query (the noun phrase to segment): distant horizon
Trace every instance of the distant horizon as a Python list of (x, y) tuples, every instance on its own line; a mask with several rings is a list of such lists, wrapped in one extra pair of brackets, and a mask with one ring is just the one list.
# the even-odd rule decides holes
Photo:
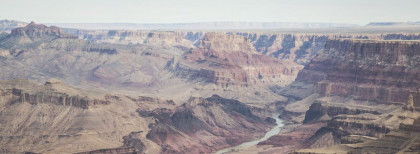
[[(268, 22), (248, 21), (214, 21), (194, 22), (158, 22), (154, 23), (140, 22), (40, 22), (32, 20), (33, 21), (27, 21), (12, 19), (0, 19), (1, 20), (6, 20), (23, 22), (28, 23), (33, 22), (39, 24), (184, 24), (203, 23), (290, 23), (309, 24), (347, 24), (360, 25), (356, 23), (349, 23), (331, 22), (292, 22), (276, 21)], [(416, 21), (398, 22), (388, 21), (384, 21), (384, 23), (399, 23), (416, 22), (420, 22), (420, 21)], [(375, 22), (370, 22), (366, 24), (373, 23), (377, 23)]]
[(359, 26), (365, 26), (369, 24), (376, 23), (420, 23), (420, 19), (419, 21), (381, 21), (383, 22), (373, 21), (369, 22), (366, 24), (349, 23), (331, 22), (290, 22), (276, 21), (268, 22), (248, 21), (215, 21), (195, 22), (187, 22), (167, 23), (163, 23), (165, 22), (159, 23), (149, 23), (129, 22), (45, 22), (31, 21), (27, 21), (12, 19), (0, 19), (1, 20), (5, 20), (23, 22), (28, 23), (33, 22), (39, 24), (186, 24), (205, 23), (287, 23), (306, 24), (345, 24)]
[(420, 1), (416, 0), (354, 0), (348, 1), (326, 0), (262, 0), (258, 1), (252, 0), (175, 0), (126, 0), (122, 1), (108, 0), (74, 0), (70, 1), (66, 0), (39, 0), (35, 1), (23, 0), (14, 0), (5, 2), (0, 5), (0, 18), (27, 22), (34, 21), (37, 23), (130, 23), (153, 24), (194, 23), (219, 22), (257, 22), (310, 23), (339, 23), (365, 25), (371, 22), (397, 22), (420, 21), (420, 12), (418, 8)]
[(26, 24), (33, 22), (37, 24), (43, 24), (47, 26), (55, 26), (63, 28), (93, 30), (97, 29), (104, 30), (268, 30), (287, 31), (318, 32), (337, 32), (348, 29), (358, 29), (362, 28), (368, 31), (372, 31), (370, 28), (379, 26), (383, 28), (387, 28), (400, 29), (404, 27), (409, 29), (409, 31), (418, 30), (420, 29), (420, 22), (416, 21), (398, 22), (389, 21), (383, 22), (371, 22), (365, 25), (361, 25), (348, 23), (329, 23), (315, 22), (311, 23), (299, 22), (255, 22), (233, 21), (198, 22), (184, 23), (42, 23), (35, 21), (28, 22), (10, 19), (5, 19), (3, 20), (22, 22)]

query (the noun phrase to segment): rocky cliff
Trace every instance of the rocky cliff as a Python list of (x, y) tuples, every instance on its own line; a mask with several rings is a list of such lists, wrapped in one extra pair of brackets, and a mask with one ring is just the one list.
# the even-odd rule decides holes
[(304, 70), (298, 74), (297, 81), (312, 83), (317, 82), (317, 92), (326, 96), (330, 95), (353, 96), (360, 99), (393, 103), (403, 103), (407, 102), (408, 95), (412, 92), (416, 91), (420, 83), (419, 69), (420, 53), (420, 43), (416, 41), (381, 41), (359, 40), (345, 40), (332, 40), (327, 42), (325, 51), (313, 59), (310, 64), (306, 66)]
[(386, 40), (420, 40), (420, 34), (406, 34), (402, 33), (398, 34), (389, 34), (359, 33), (361, 34), (353, 33), (342, 33), (338, 34), (320, 33), (305, 34), (303, 33), (281, 33), (277, 34), (263, 33), (235, 32), (232, 34), (240, 35), (245, 37), (249, 39), (258, 52), (267, 55), (281, 59), (294, 61), (299, 64), (305, 65), (309, 63), (314, 56), (320, 51), (323, 50), (327, 40), (332, 39), (348, 38), (357, 39), (363, 39)]
[[(1, 89), (2, 96), (8, 96), (14, 100), (9, 103), (28, 103), (32, 105), (37, 105), (43, 103), (51, 103), (55, 105), (70, 106), (84, 109), (88, 109), (90, 107), (97, 105), (106, 105), (110, 103), (110, 99), (111, 101), (115, 97), (108, 95), (103, 99), (95, 99), (89, 98), (85, 96), (74, 95), (63, 92), (56, 91), (56, 89), (67, 89), (71, 88), (67, 86), (58, 79), (52, 79), (47, 81), (44, 86), (39, 86), (35, 88), (17, 87), (9, 89)], [(2, 83), (1, 87), (12, 87), (13, 85), (11, 82), (9, 86), (7, 82), (6, 83)]]
[[(376, 35), (382, 40), (340, 39), (327, 40), (325, 49), (318, 53), (304, 69), (300, 71), (296, 81), (285, 88), (279, 89), (279, 93), (290, 94), (291, 103), (285, 106), (286, 112), (282, 115), (295, 123), (301, 122), (304, 124), (291, 129), (298, 130), (313, 128), (313, 125), (322, 125), (315, 131), (308, 129), (300, 134), (295, 131), (274, 136), (263, 144), (279, 146), (269, 150), (286, 150), (304, 148), (313, 148), (300, 151), (325, 153), (329, 151), (340, 152), (346, 152), (350, 151), (358, 153), (357, 148), (350, 150), (336, 144), (355, 144), (367, 142), (374, 140), (389, 140), (393, 143), (399, 141), (398, 137), (389, 137), (394, 135), (393, 131), (399, 129), (400, 124), (405, 125), (411, 125), (420, 115), (415, 104), (418, 99), (419, 77), (419, 42), (415, 40), (383, 40), (385, 35)], [(364, 148), (371, 150), (387, 151), (385, 146), (376, 145), (371, 149), (368, 144)], [(303, 142), (297, 147), (290, 147), (286, 142)], [(301, 95), (302, 89), (311, 88), (312, 93)], [(402, 146), (393, 150), (404, 149), (405, 145), (398, 144)], [(404, 133), (396, 136), (407, 136)], [(397, 37), (404, 38), (399, 35), (393, 35)], [(290, 136), (288, 141), (286, 136)]]
[(295, 77), (301, 66), (289, 61), (283, 61), (264, 55), (256, 53), (254, 48), (248, 39), (237, 35), (217, 33), (206, 33), (205, 37), (201, 40), (196, 49), (192, 49), (184, 54), (183, 59), (177, 60), (177, 63), (173, 60), (167, 64), (169, 70), (182, 77), (200, 76), (204, 77), (206, 81), (209, 81), (223, 87), (228, 87), (233, 85), (246, 86), (249, 84), (261, 83), (265, 82), (270, 83), (274, 83), (284, 85), (290, 83)]
[[(417, 113), (405, 113), (405, 111), (401, 111), (401, 106), (412, 104), (412, 109), (416, 108), (413, 101), (413, 93), (415, 96), (420, 85), (419, 66), (420, 51), (419, 42), (415, 41), (356, 40), (342, 39), (338, 40), (331, 40), (326, 43), (324, 52), (316, 56), (305, 68), (298, 76), (297, 81), (309, 83), (317, 83), (316, 92), (321, 95), (326, 102), (313, 104), (306, 113), (304, 124), (313, 120), (320, 122), (321, 121), (329, 122), (327, 127), (332, 131), (323, 131), (337, 134), (337, 132), (345, 132), (349, 135), (358, 135), (376, 137), (381, 137), (392, 129), (395, 129), (400, 122), (405, 123), (409, 123), (413, 120), (408, 120), (416, 117)], [(340, 137), (336, 137), (335, 144), (340, 143)], [(312, 143), (312, 147), (327, 146), (316, 145), (319, 143)], [(394, 107), (385, 104), (400, 104)], [(318, 138), (322, 140), (322, 135), (318, 134)], [(389, 117), (398, 117), (399, 120)], [(411, 97), (412, 103), (408, 103)], [(338, 102), (347, 102), (342, 104)], [(342, 100), (346, 98), (349, 100)]]

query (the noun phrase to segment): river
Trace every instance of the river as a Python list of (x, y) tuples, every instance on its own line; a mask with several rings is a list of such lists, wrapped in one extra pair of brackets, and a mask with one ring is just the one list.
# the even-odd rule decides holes
[(258, 143), (266, 140), (272, 136), (277, 135), (280, 131), (284, 125), (283, 122), (283, 120), (279, 118), (279, 114), (275, 114), (273, 117), (276, 121), (276, 123), (277, 125), (265, 134), (264, 137), (252, 141), (246, 142), (234, 147), (231, 147), (217, 151), (215, 154), (223, 154), (232, 152), (237, 151), (234, 149), (242, 148), (240, 147), (253, 146), (258, 144)]

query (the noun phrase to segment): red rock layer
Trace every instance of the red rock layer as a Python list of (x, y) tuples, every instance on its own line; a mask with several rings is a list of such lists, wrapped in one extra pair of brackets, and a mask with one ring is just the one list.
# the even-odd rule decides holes
[(408, 95), (419, 88), (420, 82), (420, 49), (420, 42), (412, 41), (383, 41), (361, 40), (331, 40), (326, 43), (324, 52), (317, 56), (298, 75), (297, 81), (312, 83), (318, 83), (317, 92), (324, 95), (354, 96), (359, 99), (386, 102), (390, 103), (395, 102), (403, 103), (407, 102)]
[[(185, 53), (183, 61), (187, 64), (176, 64), (173, 62), (168, 65), (172, 65), (172, 71), (176, 74), (185, 74), (181, 76), (198, 76), (223, 87), (227, 87), (233, 85), (247, 86), (251, 83), (264, 82), (272, 82), (280, 84), (286, 84), (292, 82), (300, 69), (301, 69), (301, 66), (291, 61), (284, 61), (264, 55), (259, 54), (255, 52), (255, 49), (249, 41), (249, 40), (241, 36), (228, 34), (214, 33), (207, 33), (203, 40), (199, 44), (197, 49), (193, 49), (186, 53)], [(198, 65), (198, 67), (194, 67), (193, 65)]]

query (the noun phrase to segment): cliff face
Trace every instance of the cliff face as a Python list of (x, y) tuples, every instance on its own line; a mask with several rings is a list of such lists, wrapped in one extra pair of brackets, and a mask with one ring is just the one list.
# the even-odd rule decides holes
[(249, 41), (249, 40), (241, 36), (228, 34), (214, 33), (207, 33), (196, 49), (192, 49), (184, 54), (183, 58), (179, 60), (173, 60), (167, 64), (167, 68), (179, 76), (188, 78), (197, 76), (202, 77), (206, 80), (214, 83), (219, 86), (226, 87), (234, 85), (247, 86), (250, 84), (266, 82), (275, 83), (283, 85), (290, 83), (295, 77), (301, 66), (289, 61), (283, 61), (264, 55), (259, 54), (255, 52), (255, 49)]
[(255, 52), (255, 48), (253, 48), (251, 43), (248, 39), (238, 35), (234, 35), (219, 33), (206, 33), (206, 34), (203, 39), (202, 39), (198, 45), (198, 48), (204, 49), (206, 53), (208, 51), (227, 52), (236, 52), (251, 53)]
[[(323, 125), (315, 130), (302, 131), (310, 135), (297, 134), (293, 132), (276, 135), (264, 144), (280, 146), (271, 150), (286, 150), (291, 148), (285, 142), (285, 137), (290, 136), (289, 142), (304, 142), (296, 148), (309, 148), (297, 152), (309, 152), (324, 153), (330, 150), (340, 150), (344, 153), (350, 152), (357, 153), (380, 151), (394, 153), (404, 149), (410, 142), (400, 143), (401, 138), (412, 140), (408, 133), (400, 131), (392, 132), (402, 126), (409, 125), (420, 116), (417, 105), (420, 82), (419, 70), (420, 44), (415, 40), (383, 40), (392, 38), (403, 39), (410, 39), (416, 36), (390, 35), (375, 35), (367, 37), (381, 40), (339, 39), (328, 40), (323, 50), (318, 53), (304, 69), (299, 72), (296, 82), (283, 89), (278, 90), (282, 92), (289, 91), (291, 103), (285, 106), (284, 117), (291, 118), (295, 122), (303, 122), (302, 126), (298, 126), (293, 130), (299, 130), (311, 127), (315, 125)], [(294, 95), (300, 96), (298, 89), (312, 88), (313, 94), (302, 95), (304, 97), (293, 97)], [(399, 146), (388, 150), (384, 144), (395, 144)], [(336, 144), (354, 144), (349, 146)], [(415, 129), (414, 127), (408, 126), (407, 129)], [(357, 145), (358, 149), (352, 146)]]
[(299, 64), (303, 65), (308, 63), (315, 55), (315, 54), (323, 48), (326, 41), (331, 36), (327, 35), (315, 35), (293, 34), (269, 34), (247, 33), (236, 33), (237, 35), (241, 35), (249, 38), (256, 50), (261, 53), (267, 55), (281, 59), (293, 61)]
[(314, 56), (320, 51), (324, 49), (325, 43), (330, 39), (350, 38), (355, 39), (363, 39), (386, 40), (420, 40), (420, 34), (355, 34), (351, 33), (347, 34), (321, 34), (323, 33), (315, 34), (302, 34), (286, 33), (280, 34), (258, 33), (243, 33), (239, 32), (234, 34), (243, 36), (249, 39), (258, 52), (267, 55), (281, 59), (286, 60), (290, 60), (295, 62), (299, 64), (305, 65), (309, 63)]
[[(58, 92), (46, 93), (40, 92), (35, 94), (27, 93), (24, 90), (20, 89), (12, 89), (11, 92), (14, 95), (18, 97), (18, 99), (16, 103), (22, 103), (26, 102), (30, 104), (35, 105), (39, 103), (56, 103), (56, 105), (71, 106), (77, 107), (81, 108), (86, 109), (90, 106), (98, 105), (100, 104), (105, 105), (110, 103), (109, 101), (103, 100), (93, 100), (89, 99), (86, 97), (74, 96), (70, 96), (64, 93), (56, 93)], [(7, 93), (11, 91), (5, 91)]]
[(410, 93), (416, 91), (420, 83), (419, 65), (420, 57), (420, 43), (413, 41), (380, 41), (358, 40), (331, 40), (326, 43), (326, 48), (324, 52), (313, 59), (310, 64), (306, 66), (304, 70), (298, 74), (297, 81), (312, 83), (318, 82), (317, 92), (326, 96), (331, 95), (350, 96), (354, 96), (360, 99), (387, 102), (396, 102), (405, 103)]
[[(316, 92), (322, 96), (325, 102), (314, 102), (306, 113), (303, 123), (320, 122), (325, 122), (329, 124), (319, 131), (312, 138), (308, 140), (312, 148), (323, 147), (341, 143), (344, 136), (353, 135), (369, 136), (378, 138), (382, 137), (391, 130), (397, 128), (398, 123), (410, 123), (417, 115), (415, 109), (417, 105), (413, 98), (415, 96), (420, 85), (419, 67), (420, 49), (420, 43), (416, 41), (358, 40), (339, 39), (327, 41), (324, 51), (315, 57), (299, 74), (296, 80), (298, 81), (316, 85)], [(411, 113), (406, 113), (405, 109), (401, 110), (401, 106), (406, 106), (411, 104)], [(391, 118), (382, 118), (386, 116), (391, 117), (398, 117), (398, 120)], [(332, 135), (333, 141), (325, 138)], [(330, 144), (322, 144), (322, 142), (330, 142)], [(400, 105), (393, 107), (388, 104)], [(408, 103), (410, 99), (412, 103)]]
[[(48, 104), (52, 104), (62, 106), (70, 106), (78, 108), (87, 109), (90, 107), (98, 105), (109, 105), (112, 99), (119, 99), (115, 96), (107, 95), (102, 99), (97, 99), (89, 98), (86, 96), (82, 96), (56, 91), (56, 89), (72, 89), (57, 79), (52, 79), (47, 81), (45, 85), (41, 86), (37, 86), (29, 88), (25, 87), (16, 87), (9, 89), (4, 87), (6, 84), (0, 86), (1, 90), (1, 96), (5, 96), (10, 97), (10, 104), (19, 103), (28, 103), (32, 105), (44, 104), (44, 103)], [(13, 84), (9, 83), (11, 87)], [(20, 80), (16, 80), (15, 82)]]

